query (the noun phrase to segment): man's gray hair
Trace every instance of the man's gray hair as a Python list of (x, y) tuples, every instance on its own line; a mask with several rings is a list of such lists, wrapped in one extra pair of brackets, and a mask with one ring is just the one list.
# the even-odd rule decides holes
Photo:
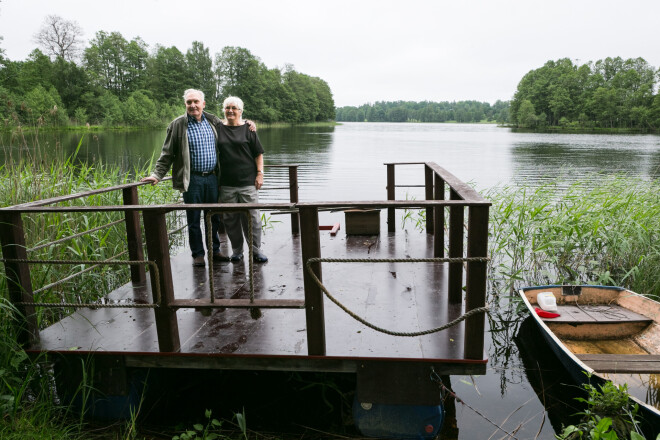
[(243, 101), (239, 98), (234, 96), (229, 96), (224, 100), (223, 105), (223, 109), (229, 104), (235, 104), (242, 112), (244, 105)]
[(201, 101), (203, 102), (205, 101), (205, 97), (204, 92), (200, 91), (202, 90), (192, 89), (188, 89), (184, 91), (183, 96), (184, 102), (187, 98), (187, 96), (194, 93), (195, 94), (199, 94), (201, 97)]

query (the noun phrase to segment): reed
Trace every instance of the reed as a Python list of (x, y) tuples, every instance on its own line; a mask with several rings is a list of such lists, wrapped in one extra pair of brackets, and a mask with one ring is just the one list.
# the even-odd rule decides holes
[(490, 219), (490, 278), (493, 292), (511, 292), (517, 285), (567, 283), (617, 285), (651, 296), (660, 296), (660, 274), (656, 271), (660, 260), (660, 183), (622, 175), (608, 176), (593, 175), (569, 184), (560, 180), (536, 188), (505, 186), (496, 187), (487, 192), (485, 197), (493, 202)]
[[(0, 415), (0, 439), (48, 438), (61, 439), (96, 438), (83, 430), (83, 419), (67, 417), (67, 408), (62, 406), (56, 395), (52, 373), (41, 360), (30, 359), (17, 342), (14, 323), (19, 315), (8, 299), (4, 265), (0, 265)], [(27, 202), (106, 187), (135, 181), (137, 176), (145, 175), (151, 164), (128, 171), (118, 166), (108, 166), (102, 163), (87, 164), (78, 162), (75, 154), (64, 158), (57, 146), (46, 154), (37, 145), (33, 148), (5, 150), (5, 163), (0, 166), (0, 206), (5, 207)], [(126, 234), (124, 224), (120, 223), (59, 244), (38, 247), (70, 235), (98, 227), (122, 218), (124, 213), (108, 213), (72, 214), (53, 213), (49, 214), (26, 214), (22, 216), (27, 248), (36, 249), (28, 253), (29, 259), (103, 260), (126, 251)], [(100, 302), (106, 294), (131, 279), (128, 266), (100, 266), (93, 270), (35, 295), (35, 302)], [(52, 282), (66, 277), (86, 267), (81, 265), (30, 265), (33, 289), (38, 289)], [(142, 204), (175, 203), (180, 195), (167, 184), (140, 187), (140, 195)], [(119, 205), (123, 204), (121, 192), (117, 191), (62, 203), (59, 205)], [(74, 311), (66, 309), (38, 308), (38, 323), (43, 328)], [(174, 215), (168, 221), (171, 230), (180, 224)], [(170, 242), (176, 246), (181, 242), (175, 239)], [(24, 143), (33, 143), (30, 139), (24, 138)], [(30, 132), (16, 134), (30, 136)], [(128, 259), (125, 254), (118, 259)]]

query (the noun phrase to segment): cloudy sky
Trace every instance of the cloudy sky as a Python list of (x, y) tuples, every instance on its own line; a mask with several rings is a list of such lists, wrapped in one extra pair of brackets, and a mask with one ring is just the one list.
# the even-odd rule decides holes
[[(583, 63), (608, 57), (643, 58), (653, 66), (660, 67), (660, 0), (560, 0), (548, 1), (526, 0), (265, 0), (192, 2), (165, 0), (0, 0), (0, 46), (11, 60), (23, 60), (37, 45), (32, 41), (46, 15), (54, 14), (79, 23), (87, 41), (99, 30), (120, 32), (128, 41), (138, 35), (153, 49), (154, 45), (174, 46), (185, 52), (195, 40), (201, 41), (215, 54), (227, 45), (247, 48), (270, 68), (292, 64), (297, 71), (326, 80), (330, 86), (337, 106), (358, 105), (368, 102), (397, 100), (432, 101), (472, 100), (491, 102), (510, 99), (523, 75), (548, 61), (566, 57)], [(194, 9), (183, 5), (199, 5)]]

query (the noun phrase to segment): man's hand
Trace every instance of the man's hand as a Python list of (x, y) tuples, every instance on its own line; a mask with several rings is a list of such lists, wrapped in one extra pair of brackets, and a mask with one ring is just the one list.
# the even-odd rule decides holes
[(249, 131), (256, 132), (257, 130), (256, 124), (253, 121), (249, 120), (245, 120), (246, 123), (249, 127)]
[(262, 173), (258, 173), (256, 178), (255, 181), (255, 187), (258, 191), (263, 185), (263, 179), (264, 181), (263, 175)]
[(139, 181), (144, 182), (149, 182), (153, 185), (157, 184), (159, 181), (156, 177), (150, 176), (148, 176), (143, 178)]

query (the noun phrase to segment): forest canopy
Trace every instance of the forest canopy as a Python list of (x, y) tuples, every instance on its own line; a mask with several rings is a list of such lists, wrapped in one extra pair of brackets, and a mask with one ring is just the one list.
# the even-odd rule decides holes
[(418, 102), (405, 101), (385, 102), (377, 102), (373, 104), (365, 104), (359, 107), (348, 106), (337, 108), (336, 115), (336, 121), (359, 122), (446, 122), (477, 123), (482, 121), (504, 123), (508, 121), (508, 111), (509, 103), (498, 100), (494, 105), (484, 102), (472, 101), (444, 102), (432, 102), (428, 101)]
[(139, 36), (129, 41), (118, 32), (99, 31), (77, 55), (62, 50), (57, 41), (50, 43), (48, 54), (37, 48), (23, 61), (8, 60), (0, 47), (0, 119), (5, 127), (28, 125), (63, 126), (71, 123), (79, 125), (91, 124), (139, 126), (161, 126), (185, 111), (182, 95), (186, 88), (196, 88), (204, 91), (208, 110), (218, 115), (223, 98), (232, 95), (241, 97), (245, 104), (244, 117), (263, 122), (283, 122), (294, 123), (333, 120), (335, 113), (332, 91), (324, 80), (296, 71), (291, 64), (280, 68), (269, 68), (246, 48), (226, 46), (212, 57), (208, 47), (196, 40), (184, 54), (176, 47), (155, 46), (151, 49)]
[(660, 96), (657, 92), (660, 71), (647, 63), (643, 58), (627, 59), (609, 58), (579, 65), (567, 58), (547, 62), (544, 66), (527, 73), (519, 83), (510, 107), (510, 122), (520, 127), (539, 128), (551, 126), (559, 126), (571, 128), (622, 128), (648, 130), (658, 130), (660, 126)]

